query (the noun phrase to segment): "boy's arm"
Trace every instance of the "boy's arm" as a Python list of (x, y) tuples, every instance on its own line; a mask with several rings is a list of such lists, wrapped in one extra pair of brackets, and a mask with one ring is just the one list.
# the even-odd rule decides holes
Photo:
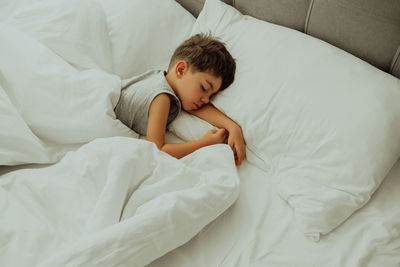
[(242, 161), (245, 157), (245, 144), (244, 139), (241, 128), (239, 125), (211, 104), (207, 104), (198, 110), (194, 110), (188, 111), (192, 114), (202, 119), (219, 128), (223, 128), (227, 130), (229, 134), (228, 140), (228, 144), (232, 149), (234, 153), (236, 165), (240, 165)]
[(226, 135), (225, 131), (210, 131), (201, 139), (190, 142), (182, 143), (166, 144), (164, 143), (166, 127), (170, 106), (170, 100), (168, 94), (160, 94), (155, 97), (150, 106), (149, 111), (149, 116), (147, 128), (147, 140), (155, 143), (159, 149), (177, 158), (181, 158), (189, 154), (202, 147), (213, 144), (222, 143), (226, 140)]

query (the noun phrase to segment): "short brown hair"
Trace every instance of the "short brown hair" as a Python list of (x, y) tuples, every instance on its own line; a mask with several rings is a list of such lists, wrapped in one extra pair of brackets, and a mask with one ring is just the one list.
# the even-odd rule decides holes
[(224, 43), (211, 36), (211, 34), (200, 33), (191, 37), (178, 46), (173, 55), (169, 64), (168, 71), (180, 60), (184, 60), (189, 64), (189, 69), (193, 72), (206, 72), (210, 71), (217, 77), (221, 77), (222, 79), (220, 90), (223, 90), (233, 83), (236, 68), (236, 64), (234, 59), (226, 48)]

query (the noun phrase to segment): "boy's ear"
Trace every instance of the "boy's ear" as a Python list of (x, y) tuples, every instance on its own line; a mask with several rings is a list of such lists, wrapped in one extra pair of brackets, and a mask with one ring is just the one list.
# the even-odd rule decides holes
[(188, 70), (188, 64), (185, 60), (181, 60), (177, 62), (176, 65), (175, 69), (175, 73), (178, 78), (181, 78)]

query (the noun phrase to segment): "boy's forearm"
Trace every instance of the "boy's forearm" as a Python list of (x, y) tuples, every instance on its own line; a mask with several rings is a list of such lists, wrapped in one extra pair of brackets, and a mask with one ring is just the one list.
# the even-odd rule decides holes
[(211, 104), (205, 104), (201, 109), (190, 111), (191, 114), (196, 116), (202, 119), (219, 128), (223, 128), (225, 129), (229, 132), (235, 128), (240, 126), (235, 122), (215, 107)]
[(204, 142), (200, 139), (194, 141), (182, 143), (174, 143), (164, 144), (161, 149), (163, 151), (174, 157), (179, 159), (191, 153), (200, 148), (205, 146)]

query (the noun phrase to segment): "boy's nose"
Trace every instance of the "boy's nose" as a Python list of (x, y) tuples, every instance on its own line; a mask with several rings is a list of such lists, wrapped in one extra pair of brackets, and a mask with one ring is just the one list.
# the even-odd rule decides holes
[(209, 102), (209, 97), (205, 96), (201, 98), (202, 102), (206, 104), (210, 103)]

